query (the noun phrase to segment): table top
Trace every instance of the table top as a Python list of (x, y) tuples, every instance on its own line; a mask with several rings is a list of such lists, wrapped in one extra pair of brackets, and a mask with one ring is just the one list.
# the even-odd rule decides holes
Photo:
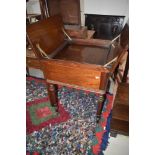
[(56, 55), (54, 58), (55, 59), (68, 60), (84, 63), (94, 64), (99, 65), (104, 65), (107, 61), (108, 49), (104, 48), (95, 47), (82, 45), (78, 45), (70, 44), (72, 45), (68, 45), (62, 50), (58, 53)]

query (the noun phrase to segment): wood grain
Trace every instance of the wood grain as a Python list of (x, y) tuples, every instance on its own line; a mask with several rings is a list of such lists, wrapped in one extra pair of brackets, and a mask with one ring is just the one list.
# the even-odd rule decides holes
[(60, 10), (60, 0), (46, 0), (47, 4), (48, 12), (50, 17), (51, 16), (56, 15), (61, 13)]
[(36, 68), (37, 69), (41, 69), (41, 67), (39, 59), (35, 58), (28, 58), (27, 56), (26, 61), (26, 66), (29, 67)]
[(70, 37), (73, 38), (83, 38), (83, 39), (87, 38), (87, 29), (85, 28), (82, 28), (78, 29), (65, 29), (65, 30)]
[(62, 14), (64, 24), (75, 24), (80, 25), (81, 21), (80, 15), (81, 17), (80, 10), (80, 0), (60, 0), (60, 6), (61, 16)]
[(59, 109), (58, 102), (58, 86), (54, 84), (48, 83), (47, 81), (46, 85), (47, 83), (47, 89), (49, 97), (49, 98), (51, 105), (56, 107), (56, 111), (58, 112), (58, 107)]
[(127, 49), (128, 49), (129, 43), (129, 28), (128, 24), (126, 24), (123, 29), (121, 33), (120, 43), (121, 43), (122, 48)]
[(60, 15), (56, 15), (54, 16), (49, 18), (29, 25), (27, 27), (27, 35), (32, 45), (34, 51), (38, 52), (35, 47), (36, 43), (39, 43), (41, 48), (47, 53), (45, 54), (51, 54), (52, 52), (53, 51), (62, 44), (63, 44), (65, 37), (63, 31), (62, 33), (62, 29), (63, 25), (62, 20)]
[(115, 63), (113, 63), (112, 68), (108, 71), (112, 72), (110, 73), (113, 74), (121, 61), (121, 60), (126, 53), (126, 50), (121, 47), (119, 47), (118, 50), (118, 57)]
[(111, 41), (109, 40), (95, 39), (73, 39), (73, 43), (81, 45), (88, 45), (92, 46), (105, 47), (109, 47), (111, 43)]
[(122, 132), (126, 134), (129, 134), (129, 85), (126, 83), (120, 83), (118, 87), (117, 93), (115, 99), (113, 107), (112, 116), (111, 129), (117, 131), (118, 133), (122, 133)]
[(69, 44), (71, 45), (68, 45), (53, 57), (55, 59), (68, 60), (78, 62), (91, 64), (100, 65), (105, 65), (103, 64), (107, 63), (107, 59), (109, 51), (107, 48), (103, 48), (94, 46), (89, 46), (73, 44)]
[[(107, 78), (108, 70), (104, 69), (105, 68), (94, 66), (96, 65), (91, 65), (74, 62), (69, 61), (57, 60), (41, 60), (41, 63), (44, 74), (46, 79), (56, 81), (63, 83), (67, 83), (67, 84), (80, 86), (84, 87), (88, 89), (100, 90), (100, 88), (103, 90), (104, 90), (106, 83)], [(102, 87), (100, 87), (101, 78), (104, 83), (102, 83)], [(101, 76), (101, 72), (103, 72), (102, 76)]]

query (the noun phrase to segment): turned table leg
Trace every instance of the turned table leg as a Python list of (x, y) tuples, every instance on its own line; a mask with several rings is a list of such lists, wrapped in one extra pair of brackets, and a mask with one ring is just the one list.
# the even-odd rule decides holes
[(30, 68), (26, 67), (26, 72), (27, 74), (25, 75), (30, 76), (29, 69)]
[(56, 107), (56, 111), (58, 112), (58, 107), (59, 109), (58, 104), (58, 86), (55, 84), (53, 84), (47, 83), (47, 86), (48, 94), (51, 105)]
[(106, 99), (106, 94), (101, 94), (99, 97), (98, 105), (97, 112), (97, 123), (98, 123), (101, 117), (101, 115), (104, 103)]

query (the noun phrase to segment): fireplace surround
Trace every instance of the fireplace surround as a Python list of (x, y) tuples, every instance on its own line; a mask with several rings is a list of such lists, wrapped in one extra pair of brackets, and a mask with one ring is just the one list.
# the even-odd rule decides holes
[(116, 37), (121, 31), (123, 27), (124, 17), (126, 16), (119, 16), (103, 15), (89, 14), (85, 14), (85, 26), (87, 26), (88, 30), (95, 30), (94, 38), (101, 39), (106, 39), (110, 40)]

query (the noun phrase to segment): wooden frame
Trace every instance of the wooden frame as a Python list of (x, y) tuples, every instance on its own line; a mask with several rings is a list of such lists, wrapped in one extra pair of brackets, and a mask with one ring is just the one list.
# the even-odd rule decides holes
[(49, 60), (42, 60), (40, 61), (43, 72), (44, 72), (45, 78), (49, 82), (56, 84), (58, 84), (70, 86), (81, 89), (88, 90), (95, 92), (101, 93), (105, 93), (105, 91), (107, 83), (107, 79), (109, 72), (106, 68), (103, 68), (99, 66), (88, 64), (83, 64), (76, 62), (67, 61), (61, 60), (56, 60), (53, 59)]

